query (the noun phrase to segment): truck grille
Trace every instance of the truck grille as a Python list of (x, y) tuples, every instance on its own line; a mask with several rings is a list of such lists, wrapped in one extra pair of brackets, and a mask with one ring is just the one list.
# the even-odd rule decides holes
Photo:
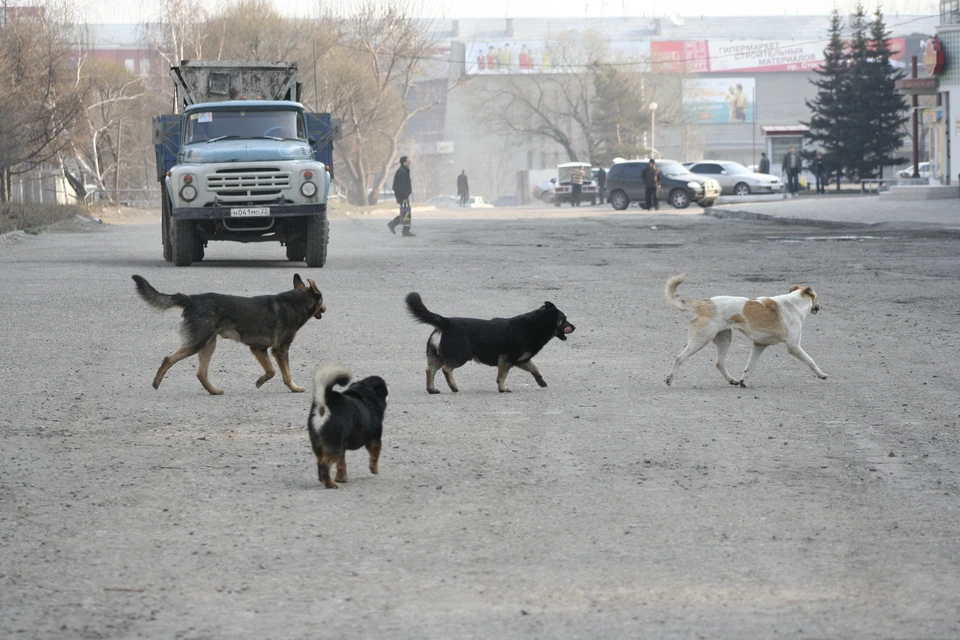
[(223, 169), (214, 174), (206, 176), (206, 182), (207, 190), (215, 195), (221, 202), (241, 202), (274, 201), (281, 195), (282, 191), (290, 186), (290, 172), (280, 170), (273, 168), (245, 168), (241, 169)]

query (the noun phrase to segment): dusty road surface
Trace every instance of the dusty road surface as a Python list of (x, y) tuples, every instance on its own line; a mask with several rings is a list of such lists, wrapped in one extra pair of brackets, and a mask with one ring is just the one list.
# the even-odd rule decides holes
[[(960, 636), (960, 382), (957, 289), (960, 267), (957, 235), (876, 231), (860, 239), (838, 230), (683, 216), (630, 214), (579, 219), (419, 220), (416, 239), (391, 236), (381, 219), (334, 220), (328, 265), (321, 270), (283, 262), (280, 246), (218, 244), (191, 268), (175, 268), (160, 260), (159, 225), (104, 225), (9, 239), (0, 246), (0, 325), (3, 331), (0, 425), (0, 638), (42, 638), (955, 638)], [(154, 312), (135, 295), (131, 274), (142, 274), (161, 292), (259, 294), (289, 289), (294, 272), (319, 281), (329, 312), (304, 326), (290, 352), (294, 379), (305, 386), (319, 363), (345, 363), (359, 376), (382, 375), (391, 387), (379, 477), (367, 473), (364, 451), (349, 453), (350, 479), (339, 491), (321, 488), (305, 430), (310, 394), (291, 394), (278, 377), (256, 390), (259, 367), (245, 346), (222, 340), (210, 374), (225, 395), (210, 397), (195, 378), (195, 358), (173, 367), (158, 391), (150, 385), (160, 359), (178, 347), (178, 311)], [(663, 380), (684, 342), (687, 317), (667, 305), (661, 290), (668, 275), (688, 273), (680, 293), (691, 299), (719, 294), (775, 295), (800, 282), (816, 287), (824, 309), (805, 323), (803, 347), (831, 377), (823, 382), (778, 346), (763, 354), (749, 389), (732, 388), (714, 370), (712, 346), (689, 360), (671, 388)], [(408, 318), (401, 299), (418, 290), (429, 308), (445, 315), (512, 316), (552, 300), (578, 328), (567, 342), (552, 341), (536, 359), (550, 387), (541, 389), (521, 370), (510, 373), (511, 394), (497, 394), (494, 370), (471, 363), (457, 372), (460, 394), (424, 392), (424, 345), (430, 330)], [(748, 356), (746, 339), (736, 335), (728, 362), (738, 372)]]

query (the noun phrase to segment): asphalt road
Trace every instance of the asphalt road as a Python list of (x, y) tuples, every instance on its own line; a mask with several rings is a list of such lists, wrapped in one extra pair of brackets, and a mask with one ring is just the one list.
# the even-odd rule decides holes
[[(101, 226), (9, 238), (0, 245), (0, 324), (3, 328), (0, 421), (0, 636), (7, 638), (857, 638), (955, 638), (960, 636), (960, 504), (958, 378), (957, 235), (900, 231), (853, 240), (842, 230), (685, 216), (631, 214), (587, 219), (421, 220), (415, 238), (391, 237), (381, 219), (333, 220), (329, 263), (322, 271), (284, 262), (280, 246), (215, 244), (202, 264), (178, 269), (160, 260), (159, 225)], [(310, 394), (292, 394), (278, 378), (255, 390), (260, 369), (246, 347), (221, 340), (209, 374), (225, 395), (210, 397), (195, 378), (195, 358), (174, 366), (157, 392), (150, 385), (161, 358), (178, 347), (178, 313), (151, 310), (135, 295), (131, 274), (142, 274), (161, 292), (259, 294), (289, 289), (294, 272), (319, 281), (329, 312), (304, 326), (290, 352), (294, 379), (305, 386), (319, 363), (343, 363), (359, 376), (382, 375), (391, 387), (379, 476), (367, 474), (362, 451), (349, 454), (350, 480), (338, 491), (321, 488), (305, 430)], [(831, 377), (823, 382), (778, 346), (763, 354), (748, 389), (730, 388), (714, 368), (712, 346), (691, 358), (670, 388), (663, 381), (684, 342), (686, 318), (663, 300), (664, 281), (685, 271), (684, 297), (776, 295), (796, 283), (813, 285), (825, 308), (806, 322), (803, 347)], [(567, 342), (552, 341), (536, 359), (550, 387), (541, 390), (522, 370), (510, 373), (511, 394), (496, 393), (495, 370), (471, 363), (456, 373), (461, 393), (426, 394), (424, 346), (430, 330), (407, 317), (401, 299), (415, 289), (440, 314), (485, 317), (514, 315), (552, 300), (578, 328)], [(739, 372), (749, 351), (745, 339), (736, 336), (727, 363)]]

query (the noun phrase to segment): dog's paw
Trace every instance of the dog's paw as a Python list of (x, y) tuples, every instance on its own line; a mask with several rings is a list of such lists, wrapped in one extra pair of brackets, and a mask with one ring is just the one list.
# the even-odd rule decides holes
[(458, 391), (460, 390), (456, 387), (450, 387), (451, 392), (456, 393), (460, 392)]
[(537, 384), (542, 388), (544, 388), (548, 386), (546, 382), (543, 378), (540, 378), (536, 380)]
[(732, 379), (728, 381), (730, 385), (736, 386), (740, 386), (741, 382), (742, 381)]
[(824, 375), (818, 375), (817, 377), (822, 380), (824, 380), (828, 379), (828, 375), (826, 374), (822, 374)]
[(427, 392), (430, 394), (438, 394), (441, 392), (437, 389), (435, 388), (433, 389), (427, 389)]
[(347, 478), (346, 476), (342, 477), (338, 476), (334, 478), (337, 483), (345, 483), (347, 482)]
[(208, 390), (209, 395), (214, 395), (216, 396), (223, 395), (223, 390), (214, 388), (216, 389)]
[(330, 489), (339, 489), (339, 485), (335, 484), (336, 483), (332, 483), (329, 485), (325, 485), (325, 488)]
[(292, 383), (289, 387), (291, 391), (292, 392), (297, 393), (301, 393), (305, 391), (305, 388), (299, 386)]
[(507, 387), (502, 387), (504, 388), (498, 388), (498, 391), (501, 393), (512, 393), (512, 391), (511, 389)]
[(736, 382), (737, 385), (742, 388), (747, 388), (747, 386), (744, 379)]
[(671, 386), (672, 382), (672, 376), (667, 376), (665, 382), (667, 386)]
[(371, 473), (377, 475), (378, 475), (379, 471), (378, 470), (378, 466), (371, 465), (369, 468)]

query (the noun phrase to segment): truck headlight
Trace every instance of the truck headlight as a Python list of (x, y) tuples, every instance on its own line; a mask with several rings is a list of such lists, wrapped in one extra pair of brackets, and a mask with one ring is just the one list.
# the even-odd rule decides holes
[(300, 188), (301, 193), (306, 197), (313, 197), (317, 192), (317, 187), (315, 183), (310, 181), (305, 181), (307, 182), (303, 182)]
[(181, 199), (185, 201), (190, 202), (194, 200), (197, 196), (197, 188), (190, 184), (187, 184), (181, 189), (180, 194)]
[(692, 189), (697, 190), (701, 190), (702, 188), (701, 184), (700, 183), (695, 181), (687, 182), (687, 186)]

